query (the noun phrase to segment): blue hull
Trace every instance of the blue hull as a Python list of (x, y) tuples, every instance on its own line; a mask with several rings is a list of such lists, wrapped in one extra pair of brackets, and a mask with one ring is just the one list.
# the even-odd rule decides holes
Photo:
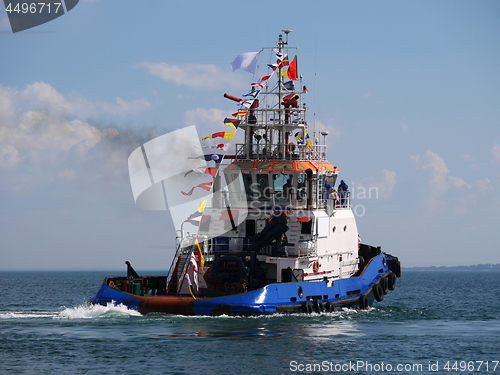
[(383, 300), (383, 286), (391, 276), (395, 278), (391, 273), (399, 273), (391, 264), (391, 256), (383, 253), (371, 259), (361, 276), (337, 280), (332, 285), (325, 282), (296, 282), (269, 284), (259, 289), (243, 293), (220, 297), (206, 298), (202, 297), (195, 300), (190, 296), (167, 295), (159, 296), (140, 296), (117, 290), (108, 286), (105, 281), (96, 295), (91, 301), (97, 304), (106, 304), (112, 302), (116, 304), (123, 304), (132, 309), (137, 310), (143, 314), (158, 312), (188, 315), (258, 315), (262, 314), (302, 312), (321, 311), (331, 311), (338, 308), (346, 307), (362, 309), (372, 305), (375, 299)]

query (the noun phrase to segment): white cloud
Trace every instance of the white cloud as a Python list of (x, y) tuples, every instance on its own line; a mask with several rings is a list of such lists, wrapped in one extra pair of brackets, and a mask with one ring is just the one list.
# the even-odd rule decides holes
[(429, 175), (428, 181), (425, 192), (425, 201), (428, 206), (428, 213), (432, 213), (435, 212), (445, 204), (445, 200), (443, 199), (443, 195), (452, 189), (456, 189), (465, 188), (470, 189), (471, 187), (464, 179), (450, 175), (450, 173), (443, 159), (437, 154), (429, 150), (422, 156), (418, 155), (411, 157), (417, 169), (421, 170)]
[(131, 114), (137, 114), (146, 110), (152, 106), (147, 99), (141, 99), (133, 101), (127, 101), (117, 97), (115, 100), (116, 104), (113, 104), (105, 102), (101, 102), (97, 103), (99, 109), (104, 112), (116, 115)]
[(218, 89), (222, 88), (241, 89), (249, 86), (247, 81), (243, 80), (240, 76), (229, 71), (223, 71), (215, 65), (211, 64), (182, 64), (176, 65), (164, 63), (142, 62), (136, 66), (146, 68), (149, 73), (166, 81), (171, 81), (178, 85), (185, 85), (197, 89)]
[(216, 126), (225, 126), (223, 123), (224, 118), (230, 115), (230, 111), (214, 108), (207, 109), (205, 108), (196, 108), (196, 109), (185, 112), (184, 121), (185, 125), (189, 126), (192, 125), (197, 125), (212, 128)]
[(13, 145), (0, 143), (0, 168), (6, 168), (10, 169), (16, 166), (21, 162), (23, 158), (19, 156), (19, 152)]
[(491, 151), (493, 164), (498, 165), (500, 165), (500, 144), (499, 146), (496, 142), (492, 147)]
[(108, 182), (126, 176), (126, 160), (131, 149), (137, 147), (137, 143), (149, 140), (149, 136), (125, 131), (120, 134), (117, 128), (102, 128), (77, 118), (82, 115), (110, 113), (114, 114), (135, 113), (149, 107), (149, 103), (143, 99), (130, 102), (118, 98), (115, 105), (105, 102), (92, 102), (78, 95), (64, 95), (48, 84), (41, 82), (35, 82), (22, 91), (9, 87), (0, 86), (0, 167), (2, 171), (0, 185), (14, 191), (28, 191), (56, 180), (67, 183), (78, 180), (78, 182), (100, 178)]
[(14, 116), (15, 112), (15, 106), (13, 102), (13, 98), (17, 92), (16, 90), (9, 87), (4, 87), (0, 85), (0, 121), (4, 120), (6, 121)]
[(119, 133), (116, 129), (108, 129), (100, 130), (89, 124), (78, 120), (69, 121), (61, 117), (57, 118), (52, 117), (46, 111), (30, 111), (20, 115), (16, 127), (0, 125), (0, 144), (13, 145), (19, 149), (35, 149), (42, 150), (47, 149), (67, 151), (74, 145), (80, 142), (84, 142), (87, 147), (93, 147), (106, 136), (113, 137)]
[(87, 117), (92, 115), (103, 114), (121, 115), (132, 114), (137, 114), (150, 108), (151, 104), (145, 99), (141, 99), (130, 102), (117, 97), (115, 103), (101, 102), (92, 102), (77, 94), (64, 95), (58, 92), (55, 88), (48, 84), (43, 82), (34, 82), (26, 87), (26, 89), (20, 92), (15, 91), (14, 95), (19, 104), (23, 104), (28, 108), (37, 108), (44, 109), (55, 114), (67, 116)]
[(357, 199), (374, 198), (389, 198), (392, 194), (393, 191), (396, 184), (396, 172), (384, 169), (375, 176), (370, 177), (366, 178), (361, 181), (356, 183), (357, 187), (355, 196)]
[(478, 180), (475, 182), (476, 190), (482, 193), (486, 193), (491, 192), (495, 190), (492, 184), (489, 179), (490, 178), (483, 178), (485, 179)]

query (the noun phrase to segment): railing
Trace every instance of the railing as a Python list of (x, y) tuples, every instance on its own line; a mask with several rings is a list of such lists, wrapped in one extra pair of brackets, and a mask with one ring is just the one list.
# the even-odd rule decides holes
[(168, 273), (167, 284), (167, 289), (170, 285), (170, 284), (174, 271), (175, 266), (177, 265), (178, 257), (181, 251), (181, 247), (182, 239), (179, 239), (179, 237), (176, 237), (176, 239), (177, 247), (175, 256), (174, 256)]
[(259, 108), (255, 109), (250, 109), (246, 125), (252, 126), (258, 128), (268, 126), (292, 126), (297, 127), (300, 125), (305, 124), (305, 110), (302, 108), (292, 108), (272, 109)]
[(334, 209), (350, 209), (351, 207), (351, 201), (350, 194), (349, 190), (344, 192), (340, 191), (341, 192), (337, 192), (335, 197), (328, 197), (328, 199), (324, 199), (319, 202), (321, 202), (319, 206), (319, 208), (326, 208), (328, 204), (332, 204), (331, 208)]
[[(267, 209), (275, 212), (275, 207), (279, 207), (283, 209), (290, 210), (305, 209), (307, 205), (306, 193), (294, 187), (290, 188), (287, 197), (282, 196), (282, 191), (274, 192), (270, 186), (263, 192), (258, 191), (254, 192), (229, 192), (230, 201), (246, 203), (246, 207), (241, 207), (237, 205), (231, 206), (235, 209), (244, 208), (251, 211)], [(337, 192), (335, 197), (329, 196), (327, 200), (324, 192), (321, 193), (318, 200), (313, 199), (311, 206), (312, 209), (327, 209), (328, 205), (331, 210), (346, 209), (351, 209), (351, 202), (350, 191), (344, 192)]]
[(236, 160), (279, 160), (302, 161), (312, 161), (325, 162), (327, 161), (326, 154), (326, 145), (282, 144), (258, 144), (236, 144)]
[[(189, 263), (189, 258), (191, 254), (193, 245), (186, 246), (186, 242), (190, 239), (182, 239), (181, 237), (176, 237), (177, 246), (176, 253), (172, 261), (168, 275), (166, 286), (169, 290), (172, 282), (172, 276), (176, 278), (177, 287), (179, 286), (179, 282), (182, 281), (180, 278), (184, 277), (185, 272), (187, 266), (185, 265)], [(180, 271), (178, 265), (179, 261), (179, 258), (182, 254), (185, 258), (185, 254), (189, 254), (181, 270)], [(191, 239), (193, 241), (195, 239)]]

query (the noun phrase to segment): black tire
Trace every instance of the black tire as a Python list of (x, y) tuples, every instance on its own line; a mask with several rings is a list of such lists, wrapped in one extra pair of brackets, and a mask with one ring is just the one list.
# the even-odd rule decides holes
[(399, 261), (398, 260), (396, 267), (396, 271), (395, 273), (397, 277), (401, 277), (401, 266)]
[(314, 310), (318, 313), (320, 314), (325, 312), (325, 308), (324, 303), (320, 300), (316, 299), (315, 301), (314, 299)]
[(396, 283), (396, 276), (392, 271), (388, 276), (388, 289), (392, 291), (395, 289)]
[(365, 265), (365, 261), (363, 257), (361, 256), (359, 256), (358, 269), (360, 271), (362, 271), (364, 269)]
[(303, 302), (302, 306), (303, 312), (307, 314), (311, 314), (313, 310), (312, 304), (310, 302), (306, 301), (307, 302)]
[(381, 286), (379, 282), (377, 282), (377, 283), (373, 285), (373, 292), (375, 299), (379, 302), (383, 301), (384, 297), (383, 291)]
[(325, 305), (325, 311), (328, 312), (332, 312), (333, 310), (333, 306), (331, 302), (326, 302)]
[(359, 297), (359, 309), (362, 310), (366, 309), (368, 307), (368, 303), (367, 298), (364, 294), (361, 294)]
[(381, 279), (381, 284), (384, 296), (385, 295), (387, 295), (388, 291), (388, 281), (387, 277), (385, 277)]

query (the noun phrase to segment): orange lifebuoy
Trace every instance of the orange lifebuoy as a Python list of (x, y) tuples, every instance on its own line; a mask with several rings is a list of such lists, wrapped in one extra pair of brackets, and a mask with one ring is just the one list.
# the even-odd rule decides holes
[(110, 281), (108, 285), (110, 287), (115, 287), (115, 283), (112, 281)]
[(313, 270), (315, 273), (318, 272), (319, 267), (319, 263), (317, 259), (313, 264)]

